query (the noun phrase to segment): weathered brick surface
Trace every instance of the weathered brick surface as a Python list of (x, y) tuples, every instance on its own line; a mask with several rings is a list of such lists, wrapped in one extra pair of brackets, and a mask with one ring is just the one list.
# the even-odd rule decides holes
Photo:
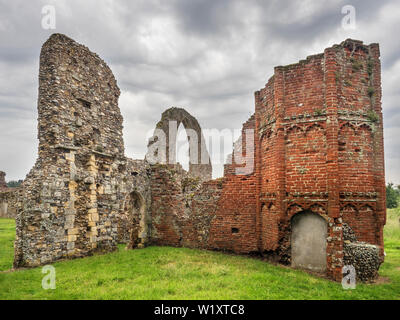
[(22, 188), (7, 188), (0, 191), (0, 217), (3, 218), (16, 218), (18, 211), (21, 210), (22, 204)]
[(360, 240), (383, 247), (382, 232), (385, 219), (384, 198), (383, 129), (380, 96), (380, 72), (379, 49), (376, 43), (368, 46), (358, 41), (348, 40), (327, 50), (322, 54), (311, 56), (297, 64), (275, 68), (275, 73), (265, 87), (256, 93), (256, 121), (258, 130), (262, 132), (258, 147), (260, 148), (258, 162), (261, 187), (261, 206), (259, 210), (264, 250), (274, 250), (283, 245), (285, 236), (290, 226), (290, 220), (294, 213), (310, 210), (324, 217), (328, 223), (328, 274), (337, 279), (341, 278), (341, 269), (343, 262), (343, 239), (341, 229), (342, 221), (348, 222)]

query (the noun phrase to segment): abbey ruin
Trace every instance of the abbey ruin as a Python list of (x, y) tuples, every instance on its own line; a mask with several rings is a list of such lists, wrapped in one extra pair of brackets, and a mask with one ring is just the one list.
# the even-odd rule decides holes
[[(383, 258), (383, 228), (386, 220), (380, 56), (378, 44), (366, 45), (359, 41), (349, 39), (295, 64), (277, 67), (265, 87), (255, 93), (255, 112), (243, 125), (242, 139), (235, 144), (234, 153), (240, 153), (246, 164), (251, 163), (251, 170), (243, 170), (243, 163), (232, 162), (225, 165), (224, 177), (211, 180), (211, 164), (202, 137), (202, 130), (197, 120), (183, 109), (171, 108), (163, 113), (148, 146), (149, 150), (159, 142), (156, 132), (165, 131), (165, 160), (155, 164), (148, 159), (134, 160), (125, 157), (122, 133), (123, 121), (118, 105), (120, 91), (112, 72), (103, 60), (84, 46), (61, 34), (54, 34), (43, 45), (40, 58), (38, 112), (39, 149), (37, 161), (20, 188), (9, 190), (4, 184), (4, 175), (0, 175), (0, 216), (11, 216), (16, 218), (16, 233), (14, 267), (32, 267), (51, 263), (60, 259), (83, 257), (99, 252), (110, 252), (117, 249), (117, 243), (126, 243), (129, 248), (140, 248), (151, 245), (172, 246), (228, 251), (243, 254), (257, 253), (284, 264), (320, 272), (337, 281), (342, 279), (342, 268), (346, 265), (353, 265), (360, 280), (374, 279)], [(190, 136), (190, 163), (188, 172), (169, 158), (171, 145), (176, 137), (169, 133), (171, 123), (177, 127), (181, 124), (189, 131), (197, 134), (197, 140)], [(204, 150), (199, 155), (194, 149)], [(250, 139), (246, 133), (254, 132)]]

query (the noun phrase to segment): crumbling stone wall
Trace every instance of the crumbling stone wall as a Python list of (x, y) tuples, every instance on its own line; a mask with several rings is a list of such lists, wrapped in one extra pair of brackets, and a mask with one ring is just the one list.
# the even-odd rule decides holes
[[(152, 191), (152, 209), (151, 214), (152, 224), (151, 243), (157, 245), (183, 246), (189, 247), (231, 251), (238, 253), (258, 252), (258, 240), (255, 233), (256, 227), (256, 181), (254, 169), (254, 159), (251, 153), (244, 155), (247, 140), (245, 135), (246, 129), (251, 129), (254, 136), (255, 118), (253, 115), (243, 126), (243, 133), (239, 141), (236, 145), (236, 151), (243, 155), (242, 163), (236, 163), (234, 156), (225, 167), (225, 177), (216, 180), (202, 181), (201, 177), (195, 175), (182, 169), (181, 165), (152, 165), (151, 187)], [(247, 171), (245, 167), (249, 163), (253, 163), (252, 170)], [(250, 150), (254, 150), (253, 144)]]
[(23, 207), (16, 218), (17, 229), (14, 267), (33, 266), (68, 257), (82, 257), (97, 251), (109, 251), (116, 249), (117, 231), (116, 221), (119, 210), (118, 194), (117, 187), (125, 174), (120, 171), (120, 163), (124, 161), (124, 146), (122, 136), (122, 118), (118, 105), (119, 89), (111, 71), (104, 61), (84, 46), (63, 35), (53, 34), (43, 46), (40, 57), (38, 112), (39, 114), (39, 154), (36, 164), (27, 176), (23, 186)]
[(8, 203), (7, 199), (8, 193), (6, 192), (8, 188), (5, 179), (5, 172), (1, 171), (0, 172), (0, 217), (8, 217)]

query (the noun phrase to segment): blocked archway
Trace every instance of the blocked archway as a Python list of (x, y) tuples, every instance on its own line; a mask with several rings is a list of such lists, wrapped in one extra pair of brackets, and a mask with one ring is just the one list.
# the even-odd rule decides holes
[(159, 138), (156, 131), (161, 129), (164, 134), (165, 144), (163, 151), (166, 157), (162, 157), (167, 164), (176, 164), (176, 145), (178, 128), (182, 124), (186, 132), (189, 144), (189, 171), (193, 176), (198, 177), (202, 180), (210, 180), (212, 177), (212, 167), (209, 154), (206, 145), (202, 130), (197, 120), (185, 110), (181, 108), (177, 108), (173, 107), (163, 112), (162, 115), (161, 120), (157, 123), (154, 137), (150, 139), (149, 146), (149, 150), (153, 143), (157, 142), (160, 143), (157, 139)]
[(327, 256), (326, 252), (327, 240), (327, 223), (325, 219), (318, 215), (308, 211), (303, 211), (294, 216), (291, 221), (291, 262), (293, 267), (311, 270), (321, 272), (325, 272), (327, 267)]
[(146, 245), (148, 238), (148, 220), (146, 214), (147, 210), (146, 209), (145, 201), (142, 195), (135, 191), (127, 195), (124, 202), (123, 212), (119, 218), (118, 228), (119, 242), (128, 244), (128, 248), (133, 248), (142, 247)]
[(147, 228), (146, 209), (145, 202), (143, 197), (140, 193), (136, 192), (132, 192), (129, 196), (128, 205), (130, 212), (131, 226), (128, 231), (129, 233), (129, 241), (128, 248), (140, 248), (145, 246), (147, 238), (147, 234), (148, 226)]

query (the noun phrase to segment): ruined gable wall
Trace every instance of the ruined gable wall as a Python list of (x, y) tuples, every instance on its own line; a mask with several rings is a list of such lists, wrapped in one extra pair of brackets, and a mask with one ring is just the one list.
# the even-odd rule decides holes
[(251, 148), (255, 152), (254, 144), (248, 149), (247, 146), (246, 130), (250, 130), (248, 134), (254, 133), (253, 141), (256, 141), (255, 130), (255, 119), (254, 115), (242, 125), (242, 134), (234, 152), (240, 153), (243, 158), (242, 163), (236, 163), (240, 159), (231, 158), (231, 163), (224, 166), (224, 176), (221, 180), (222, 185), (221, 196), (218, 202), (218, 208), (211, 225), (209, 246), (214, 249), (227, 250), (239, 253), (246, 253), (258, 251), (257, 217), (256, 213), (257, 195), (257, 182), (255, 172), (255, 164), (253, 155), (245, 151)]
[(122, 137), (122, 118), (118, 106), (119, 90), (112, 72), (102, 60), (84, 46), (63, 35), (53, 34), (43, 46), (40, 58), (39, 89), (38, 109), (39, 115), (39, 156), (35, 165), (24, 182), (23, 191), (24, 204), (16, 219), (17, 231), (15, 246), (15, 267), (38, 265), (66, 257), (78, 257), (87, 255), (98, 250), (112, 250), (116, 248), (117, 229), (114, 222), (119, 210), (116, 186), (122, 178), (119, 168), (119, 163), (124, 160), (124, 147)]
[(7, 189), (2, 190), (4, 191), (0, 191), (0, 218), (9, 218), (14, 219), (22, 206), (22, 188), (9, 188)]

